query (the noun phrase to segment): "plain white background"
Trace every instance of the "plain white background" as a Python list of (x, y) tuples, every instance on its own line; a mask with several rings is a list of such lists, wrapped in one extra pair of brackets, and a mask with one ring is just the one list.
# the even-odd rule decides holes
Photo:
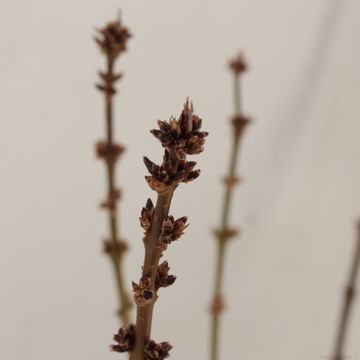
[[(148, 196), (155, 197), (144, 182), (143, 154), (159, 162), (162, 149), (148, 131), (161, 119), (178, 114), (186, 97), (190, 96), (210, 135), (204, 153), (197, 158), (203, 175), (195, 182), (181, 187), (175, 195), (172, 210), (175, 216), (188, 215), (191, 225), (183, 239), (171, 246), (166, 256), (178, 280), (174, 286), (161, 292), (155, 313), (154, 338), (159, 341), (169, 340), (173, 345), (172, 359), (207, 359), (209, 318), (207, 310), (212, 286), (215, 244), (209, 230), (218, 224), (222, 186), (219, 180), (225, 173), (229, 151), (229, 118), (232, 113), (231, 77), (226, 67), (228, 59), (240, 50), (244, 50), (251, 69), (244, 79), (244, 111), (254, 119), (245, 136), (242, 149), (240, 171), (244, 181), (237, 190), (231, 223), (241, 225), (243, 235), (229, 246), (225, 285), (228, 309), (224, 316), (222, 338), (222, 359), (277, 360), (327, 359), (331, 352), (343, 287), (355, 238), (354, 222), (360, 213), (360, 140), (360, 87), (360, 2), (356, 0), (221, 0), (85, 1), (1, 0), (0, 5), (0, 240), (0, 358), (6, 360), (123, 359), (127, 356), (108, 352), (107, 347), (117, 329), (112, 273), (107, 259), (101, 253), (101, 238), (107, 234), (106, 217), (97, 207), (105, 192), (104, 164), (95, 160), (93, 143), (104, 135), (103, 98), (93, 87), (104, 61), (92, 39), (95, 28), (114, 18), (118, 7), (122, 9), (124, 22), (135, 36), (129, 42), (129, 50), (118, 63), (118, 70), (125, 73), (116, 102), (116, 136), (128, 149), (118, 168), (118, 178), (125, 192), (121, 207), (121, 232), (131, 245), (126, 261), (128, 282), (138, 279), (143, 256), (138, 215)], [(346, 350), (351, 359), (360, 359), (360, 310), (355, 304)]]

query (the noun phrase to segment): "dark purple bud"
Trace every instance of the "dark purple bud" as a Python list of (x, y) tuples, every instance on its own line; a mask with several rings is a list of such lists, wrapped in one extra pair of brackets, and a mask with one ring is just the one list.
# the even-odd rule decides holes
[(143, 160), (145, 165), (150, 174), (154, 174), (155, 171), (157, 167), (157, 165), (150, 160), (145, 156), (144, 155)]

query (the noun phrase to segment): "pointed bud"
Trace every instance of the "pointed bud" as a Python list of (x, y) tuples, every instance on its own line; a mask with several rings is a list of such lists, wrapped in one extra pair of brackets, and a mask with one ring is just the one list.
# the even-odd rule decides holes
[(189, 173), (185, 181), (183, 182), (189, 182), (194, 180), (199, 177), (199, 176), (201, 172), (199, 168), (198, 170), (192, 171)]
[(145, 156), (144, 155), (143, 160), (145, 165), (150, 174), (154, 174), (154, 173), (156, 170), (158, 166), (150, 160)]

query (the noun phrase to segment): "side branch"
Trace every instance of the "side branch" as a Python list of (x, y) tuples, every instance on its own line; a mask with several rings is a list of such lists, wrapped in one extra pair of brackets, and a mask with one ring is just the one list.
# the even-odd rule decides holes
[(336, 336), (334, 352), (333, 360), (341, 360), (345, 359), (343, 351), (344, 346), (346, 338), (350, 315), (352, 307), (356, 293), (356, 285), (360, 264), (360, 221), (357, 226), (357, 239), (354, 252), (353, 253), (353, 258), (349, 275), (348, 282), (345, 289), (344, 295), (344, 299)]
[(147, 304), (138, 307), (136, 322), (136, 327), (137, 331), (136, 336), (136, 344), (134, 352), (130, 357), (131, 360), (143, 360), (143, 353), (145, 345), (150, 338), (151, 330), (153, 309), (158, 296), (157, 297), (155, 286), (155, 281), (160, 259), (162, 255), (157, 245), (160, 237), (162, 226), (168, 216), (172, 198), (175, 189), (171, 188), (166, 193), (158, 195), (153, 217), (153, 221), (151, 227), (151, 232), (148, 238), (144, 238), (145, 246), (145, 257), (143, 267), (142, 278), (149, 278), (150, 280), (151, 301)]
[(170, 268), (167, 261), (160, 263), (160, 259), (167, 248), (172, 242), (177, 240), (182, 236), (187, 225), (187, 217), (182, 217), (175, 220), (169, 213), (170, 206), (175, 189), (182, 183), (190, 182), (199, 176), (201, 170), (194, 170), (196, 162), (187, 160), (187, 155), (193, 155), (201, 153), (205, 142), (206, 132), (200, 131), (202, 120), (193, 113), (193, 107), (187, 101), (178, 120), (172, 117), (169, 121), (158, 121), (159, 128), (150, 131), (161, 143), (165, 150), (161, 165), (157, 165), (144, 156), (144, 163), (150, 175), (145, 177), (149, 187), (157, 193), (156, 205), (149, 199), (141, 212), (140, 224), (144, 230), (143, 240), (145, 249), (145, 254), (142, 269), (141, 277), (138, 283), (133, 282), (134, 299), (137, 307), (136, 324), (121, 328), (114, 338), (117, 344), (112, 346), (112, 350), (119, 352), (129, 352), (131, 360), (162, 360), (168, 357), (172, 347), (168, 342), (156, 343), (151, 339), (151, 333), (153, 317), (153, 309), (158, 297), (158, 290), (172, 285), (177, 277), (168, 274)]
[(224, 275), (225, 251), (228, 240), (238, 234), (238, 230), (229, 227), (230, 210), (233, 197), (234, 187), (239, 181), (236, 175), (240, 142), (244, 131), (250, 120), (241, 114), (240, 81), (240, 74), (246, 70), (246, 65), (242, 56), (240, 56), (230, 63), (230, 67), (233, 72), (234, 78), (234, 110), (235, 114), (232, 120), (233, 140), (228, 173), (224, 181), (225, 189), (221, 217), (220, 228), (215, 231), (217, 243), (217, 251), (213, 297), (211, 307), (211, 322), (210, 355), (211, 360), (217, 360), (219, 355), (219, 343), (220, 321), (220, 315), (224, 308), (224, 302), (222, 292), (222, 287)]
[(120, 198), (120, 191), (116, 184), (115, 171), (117, 162), (124, 149), (121, 145), (114, 142), (113, 127), (113, 97), (116, 93), (115, 82), (119, 80), (122, 75), (114, 73), (114, 67), (115, 61), (122, 52), (126, 50), (126, 44), (127, 40), (130, 36), (126, 27), (122, 26), (119, 19), (117, 21), (108, 23), (105, 27), (99, 30), (99, 36), (95, 40), (104, 54), (107, 62), (107, 68), (106, 72), (100, 72), (101, 83), (97, 84), (97, 88), (104, 93), (105, 103), (106, 131), (106, 141), (98, 141), (96, 149), (98, 157), (104, 160), (106, 168), (107, 184), (107, 197), (100, 206), (107, 210), (108, 215), (110, 238), (104, 242), (104, 251), (109, 257), (112, 263), (117, 290), (119, 307), (118, 314), (123, 324), (130, 323), (129, 312), (131, 305), (124, 283), (123, 255), (127, 248), (125, 241), (119, 238), (118, 212), (118, 201)]

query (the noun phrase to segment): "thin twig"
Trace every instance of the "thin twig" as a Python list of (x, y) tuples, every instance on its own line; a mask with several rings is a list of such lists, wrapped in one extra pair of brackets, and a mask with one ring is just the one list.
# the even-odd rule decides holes
[[(145, 242), (145, 256), (143, 268), (142, 277), (150, 277), (150, 284), (155, 284), (155, 280), (160, 258), (162, 254), (160, 250), (158, 249), (157, 244), (163, 224), (167, 219), (171, 203), (172, 197), (175, 189), (172, 185), (168, 191), (163, 194), (158, 194), (150, 235)], [(136, 321), (136, 345), (135, 350), (130, 359), (138, 360), (143, 360), (144, 355), (143, 355), (146, 342), (150, 339), (151, 332), (152, 318), (153, 310), (157, 296), (155, 293), (154, 300), (142, 306), (138, 306)], [(150, 287), (151, 291), (155, 292), (154, 287)]]
[(213, 360), (217, 360), (219, 356), (219, 346), (220, 316), (224, 307), (224, 303), (222, 293), (222, 288), (224, 273), (225, 249), (230, 238), (237, 235), (238, 231), (229, 227), (229, 218), (234, 187), (238, 181), (236, 174), (240, 142), (244, 130), (250, 120), (241, 114), (240, 83), (240, 74), (246, 70), (246, 65), (242, 56), (240, 55), (234, 60), (230, 64), (234, 77), (234, 106), (235, 114), (232, 120), (233, 130), (233, 141), (228, 173), (227, 177), (224, 179), (225, 189), (221, 218), (220, 228), (214, 232), (217, 239), (217, 252), (213, 298), (211, 306), (211, 313), (212, 317), (211, 321), (210, 358)]
[(110, 239), (105, 241), (105, 252), (109, 255), (114, 271), (119, 307), (118, 314), (123, 324), (128, 324), (130, 321), (129, 312), (131, 305), (124, 282), (123, 255), (127, 248), (126, 242), (119, 237), (118, 208), (118, 201), (120, 197), (120, 191), (116, 184), (116, 178), (115, 173), (117, 161), (120, 156), (124, 151), (124, 147), (114, 142), (113, 117), (113, 96), (117, 93), (114, 85), (116, 81), (120, 79), (121, 75), (114, 72), (114, 63), (121, 53), (126, 50), (126, 42), (130, 35), (127, 28), (123, 27), (119, 19), (115, 21), (108, 23), (104, 28), (99, 30), (100, 37), (95, 39), (106, 58), (107, 62), (107, 69), (105, 73), (100, 73), (100, 77), (103, 82), (97, 85), (97, 88), (104, 93), (105, 101), (106, 129), (106, 140), (97, 142), (97, 155), (104, 160), (106, 168), (107, 178), (107, 199), (100, 205), (108, 211)]
[(196, 163), (192, 161), (187, 161), (187, 155), (198, 154), (203, 151), (203, 147), (207, 133), (200, 130), (201, 126), (201, 119), (193, 114), (193, 107), (187, 101), (179, 119), (172, 118), (168, 121), (158, 121), (159, 129), (150, 131), (159, 140), (165, 149), (162, 164), (157, 165), (145, 157), (144, 162), (150, 174), (146, 179), (151, 189), (157, 192), (157, 200), (155, 206), (149, 198), (141, 213), (140, 222), (144, 230), (143, 240), (145, 248), (145, 253), (141, 277), (138, 283), (133, 283), (134, 298), (137, 308), (136, 325), (122, 327), (114, 337), (118, 345), (113, 345), (111, 349), (118, 352), (130, 352), (130, 360), (162, 360), (168, 357), (171, 346), (168, 342), (156, 343), (151, 339), (153, 309), (158, 296), (158, 290), (162, 287), (167, 287), (173, 284), (176, 278), (168, 274), (169, 268), (167, 261), (160, 263), (160, 259), (170, 243), (180, 238), (187, 226), (187, 217), (182, 217), (176, 220), (168, 214), (174, 192), (180, 183), (192, 181), (199, 176), (201, 170), (194, 170)]
[(360, 221), (357, 225), (357, 237), (351, 266), (348, 281), (344, 293), (344, 299), (342, 307), (341, 315), (339, 321), (335, 343), (333, 360), (341, 360), (345, 359), (343, 352), (345, 342), (349, 323), (351, 310), (356, 293), (356, 286), (357, 280), (360, 264)]

